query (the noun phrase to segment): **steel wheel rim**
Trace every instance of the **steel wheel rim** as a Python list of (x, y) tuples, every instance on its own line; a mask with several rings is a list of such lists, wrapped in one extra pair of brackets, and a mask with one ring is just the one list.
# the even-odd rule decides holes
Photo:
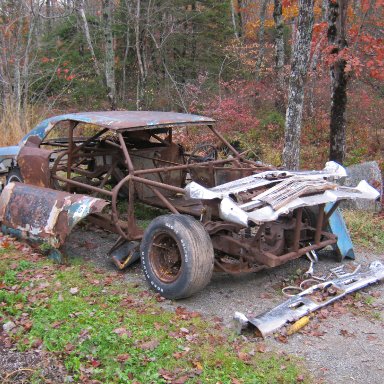
[(157, 278), (164, 283), (172, 283), (176, 281), (181, 273), (182, 265), (182, 259), (179, 246), (176, 240), (169, 233), (158, 233), (153, 239), (149, 255), (149, 260), (153, 271)]

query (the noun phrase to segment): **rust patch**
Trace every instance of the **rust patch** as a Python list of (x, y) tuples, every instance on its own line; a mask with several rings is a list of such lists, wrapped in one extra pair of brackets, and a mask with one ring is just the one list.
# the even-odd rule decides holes
[(2, 225), (15, 229), (20, 233), (21, 237), (45, 241), (55, 248), (59, 248), (64, 242), (66, 238), (76, 224), (81, 220), (90, 214), (101, 212), (108, 202), (104, 200), (83, 195), (73, 195), (68, 193), (45, 188), (18, 183), (11, 183), (6, 186), (1, 195), (0, 200), (0, 218)]

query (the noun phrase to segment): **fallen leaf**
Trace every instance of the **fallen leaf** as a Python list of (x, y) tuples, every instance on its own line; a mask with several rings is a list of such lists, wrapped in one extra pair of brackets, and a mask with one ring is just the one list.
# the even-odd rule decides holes
[(124, 337), (122, 336), (130, 337), (132, 336), (132, 332), (124, 327), (120, 327), (113, 330), (113, 332), (117, 334), (119, 336)]
[(280, 334), (279, 334), (274, 338), (280, 342), (284, 343), (288, 343), (288, 340), (287, 336)]
[(94, 367), (99, 367), (101, 364), (101, 362), (97, 360), (93, 359), (92, 361), (91, 359), (91, 365)]
[(76, 295), (79, 291), (78, 287), (74, 287), (69, 289), (71, 290), (69, 291), (72, 295)]
[(260, 298), (263, 299), (271, 299), (272, 297), (272, 295), (271, 294), (266, 292), (262, 292), (260, 295)]
[(238, 358), (243, 361), (249, 361), (250, 359), (249, 355), (247, 353), (243, 352), (239, 351), (241, 352), (238, 352)]
[(182, 384), (186, 383), (189, 378), (189, 376), (182, 376), (172, 381), (172, 384)]
[(266, 351), (266, 345), (263, 343), (258, 343), (257, 347), (256, 348), (259, 353), (265, 353)]
[(64, 348), (65, 352), (70, 353), (68, 352), (72, 352), (75, 348), (75, 346), (73, 344), (69, 343), (67, 344), (66, 344)]
[(118, 355), (116, 359), (117, 359), (117, 361), (121, 363), (125, 362), (131, 358), (131, 356), (129, 354), (126, 353)]
[(171, 372), (164, 369), (160, 369), (158, 372), (160, 376), (164, 378), (164, 379), (169, 381), (174, 379), (174, 374)]
[(198, 361), (193, 361), (192, 363), (194, 367), (195, 368), (199, 370), (203, 370), (203, 368), (202, 364)]
[(158, 293), (155, 295), (155, 298), (157, 302), (162, 302), (166, 300), (165, 298)]
[(140, 344), (140, 348), (143, 350), (148, 350), (152, 351), (153, 350), (159, 345), (159, 341), (156, 339)]
[(23, 326), (26, 331), (29, 331), (32, 327), (33, 323), (31, 321), (27, 321)]
[(347, 330), (343, 329), (341, 329), (340, 332), (341, 335), (345, 337), (355, 337), (355, 335)]

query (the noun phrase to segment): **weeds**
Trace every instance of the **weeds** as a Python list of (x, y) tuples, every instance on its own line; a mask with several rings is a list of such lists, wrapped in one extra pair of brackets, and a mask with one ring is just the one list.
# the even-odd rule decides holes
[(365, 247), (374, 252), (380, 253), (384, 251), (384, 221), (383, 219), (368, 212), (360, 211), (344, 210), (343, 214), (354, 244)]
[(166, 311), (159, 305), (164, 299), (124, 281), (124, 275), (107, 273), (84, 266), (56, 266), (45, 260), (36, 262), (25, 257), (21, 261), (16, 250), (5, 257), (0, 256), (0, 282), (5, 289), (0, 289), (0, 322), (13, 321), (18, 326), (8, 334), (11, 341), (21, 351), (29, 350), (40, 346), (58, 357), (65, 365), (74, 382), (93, 380), (108, 383), (130, 383), (134, 382), (153, 383), (179, 382), (184, 383), (228, 383), (232, 382), (247, 383), (296, 383), (299, 376), (301, 382), (309, 382), (309, 377), (302, 373), (302, 368), (289, 356), (278, 355), (268, 352), (255, 352), (255, 343), (233, 335), (218, 322), (212, 323), (201, 318), (199, 314), (177, 306), (174, 311)]

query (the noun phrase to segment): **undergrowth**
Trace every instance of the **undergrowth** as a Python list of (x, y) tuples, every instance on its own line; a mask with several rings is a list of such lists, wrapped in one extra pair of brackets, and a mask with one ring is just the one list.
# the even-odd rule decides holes
[(364, 247), (376, 253), (380, 253), (384, 252), (384, 221), (382, 216), (368, 212), (352, 210), (344, 210), (343, 213), (346, 223), (354, 244), (360, 246)]
[(58, 266), (39, 256), (23, 254), (16, 250), (0, 253), (0, 324), (12, 321), (17, 325), (9, 334), (10, 342), (21, 351), (42, 348), (56, 356), (66, 367), (71, 381), (78, 382), (93, 380), (104, 383), (281, 383), (311, 382), (298, 361), (287, 355), (278, 355), (258, 347), (258, 343), (248, 341), (229, 332), (219, 320), (209, 321), (202, 319), (199, 313), (189, 311), (177, 305), (171, 312), (162, 308), (161, 303), (164, 299), (125, 281), (124, 275), (96, 270), (89, 266)]

